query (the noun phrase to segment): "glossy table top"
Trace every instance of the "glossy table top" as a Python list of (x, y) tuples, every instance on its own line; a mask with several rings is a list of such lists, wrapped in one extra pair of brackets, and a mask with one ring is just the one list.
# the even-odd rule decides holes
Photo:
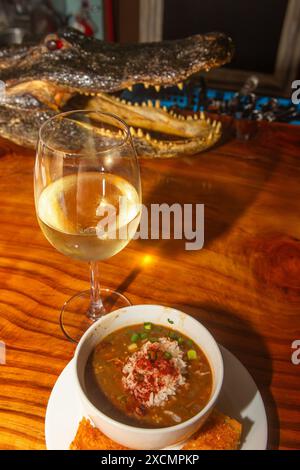
[[(185, 251), (185, 240), (134, 240), (120, 253), (99, 265), (103, 286), (119, 288), (129, 297), (133, 304), (148, 303), (173, 306), (193, 315), (206, 325), (220, 342), (235, 354), (251, 372), (264, 398), (269, 422), (269, 448), (300, 448), (300, 367), (291, 363), (291, 343), (300, 336), (300, 132), (298, 127), (273, 124), (262, 126), (258, 135), (248, 143), (232, 139), (213, 149), (194, 157), (182, 157), (170, 160), (140, 160), (145, 203), (205, 203), (205, 247), (198, 251)], [(0, 143), (0, 340), (6, 344), (6, 364), (0, 365), (0, 449), (44, 449), (44, 419), (48, 398), (56, 379), (73, 354), (75, 346), (64, 338), (58, 323), (60, 308), (66, 299), (75, 292), (88, 288), (88, 265), (66, 258), (49, 245), (38, 227), (34, 210), (32, 175), (34, 154), (2, 139)]]

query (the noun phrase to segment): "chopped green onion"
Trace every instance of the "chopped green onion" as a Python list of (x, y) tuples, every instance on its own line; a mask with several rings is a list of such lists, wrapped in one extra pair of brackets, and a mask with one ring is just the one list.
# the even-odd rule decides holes
[(193, 341), (189, 339), (187, 340), (187, 344), (189, 347), (193, 347), (194, 345)]
[(179, 337), (178, 334), (173, 331), (170, 331), (169, 334), (169, 336), (171, 339), (178, 340)]
[(139, 340), (140, 336), (138, 333), (133, 333), (131, 337), (131, 342), (134, 343), (135, 343)]
[(152, 344), (153, 343), (157, 342), (157, 338), (153, 337), (150, 337), (149, 340)]
[(184, 339), (181, 337), (179, 337), (177, 341), (179, 345), (180, 344), (183, 344), (184, 343)]
[(170, 352), (166, 351), (164, 353), (164, 357), (169, 360), (172, 358), (172, 354)]
[(197, 352), (195, 350), (191, 349), (187, 351), (187, 356), (189, 360), (193, 360), (197, 359)]
[(136, 343), (132, 343), (128, 346), (128, 350), (132, 352), (133, 351), (137, 349), (138, 347)]
[(174, 324), (174, 321), (168, 318), (167, 320), (170, 324)]
[(143, 333), (140, 333), (140, 338), (143, 340), (147, 338), (148, 336), (149, 335), (145, 332), (141, 332)]
[(152, 328), (152, 323), (150, 322), (145, 322), (144, 325), (144, 329), (149, 330), (153, 329)]

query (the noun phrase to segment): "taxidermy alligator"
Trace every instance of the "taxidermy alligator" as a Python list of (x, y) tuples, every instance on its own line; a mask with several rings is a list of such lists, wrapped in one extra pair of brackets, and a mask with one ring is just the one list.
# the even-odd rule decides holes
[[(203, 113), (186, 116), (169, 111), (160, 105), (159, 96), (160, 87), (168, 87), (176, 85), (182, 90), (185, 81), (197, 73), (221, 66), (231, 60), (233, 52), (232, 40), (222, 33), (211, 33), (204, 35), (195, 35), (186, 39), (153, 43), (120, 45), (88, 38), (73, 29), (66, 29), (56, 34), (49, 34), (40, 44), (11, 46), (0, 49), (0, 79), (6, 84), (6, 89), (0, 98), (0, 135), (24, 146), (35, 147), (40, 125), (48, 118), (59, 112), (74, 109), (90, 109), (111, 112), (124, 119), (128, 123), (139, 156), (171, 157), (181, 153), (193, 154), (212, 146), (219, 138), (221, 134), (220, 124), (205, 118)], [(130, 91), (138, 85), (146, 88), (153, 87), (153, 92), (157, 93), (157, 100), (145, 101), (138, 104), (120, 98), (121, 92), (126, 89)]]

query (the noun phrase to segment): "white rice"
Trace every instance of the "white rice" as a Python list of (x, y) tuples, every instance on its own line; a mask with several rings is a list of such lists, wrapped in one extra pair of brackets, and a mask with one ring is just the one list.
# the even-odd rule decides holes
[[(167, 401), (170, 396), (175, 395), (179, 386), (183, 385), (186, 381), (184, 374), (186, 370), (186, 364), (183, 358), (183, 352), (179, 347), (178, 343), (168, 338), (163, 337), (158, 339), (154, 344), (148, 341), (142, 346), (140, 350), (132, 354), (128, 359), (122, 370), (123, 374), (122, 382), (125, 389), (129, 392), (146, 407), (161, 406)], [(157, 351), (168, 352), (173, 357), (167, 360), (172, 369), (172, 373), (162, 373), (159, 364), (154, 363), (150, 368), (148, 357), (150, 351)]]

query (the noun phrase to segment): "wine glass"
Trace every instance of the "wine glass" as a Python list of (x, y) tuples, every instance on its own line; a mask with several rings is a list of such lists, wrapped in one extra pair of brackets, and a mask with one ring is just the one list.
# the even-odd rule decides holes
[(113, 310), (130, 305), (129, 300), (120, 292), (99, 286), (98, 261), (111, 257), (123, 249), (133, 237), (140, 221), (141, 203), (141, 193), (139, 165), (128, 127), (122, 120), (112, 114), (90, 110), (76, 110), (55, 115), (40, 127), (34, 174), (35, 204), (38, 222), (47, 240), (60, 252), (72, 258), (89, 262), (91, 290), (78, 293), (65, 302), (61, 311), (60, 322), (63, 331), (70, 340), (76, 342), (91, 323)]

